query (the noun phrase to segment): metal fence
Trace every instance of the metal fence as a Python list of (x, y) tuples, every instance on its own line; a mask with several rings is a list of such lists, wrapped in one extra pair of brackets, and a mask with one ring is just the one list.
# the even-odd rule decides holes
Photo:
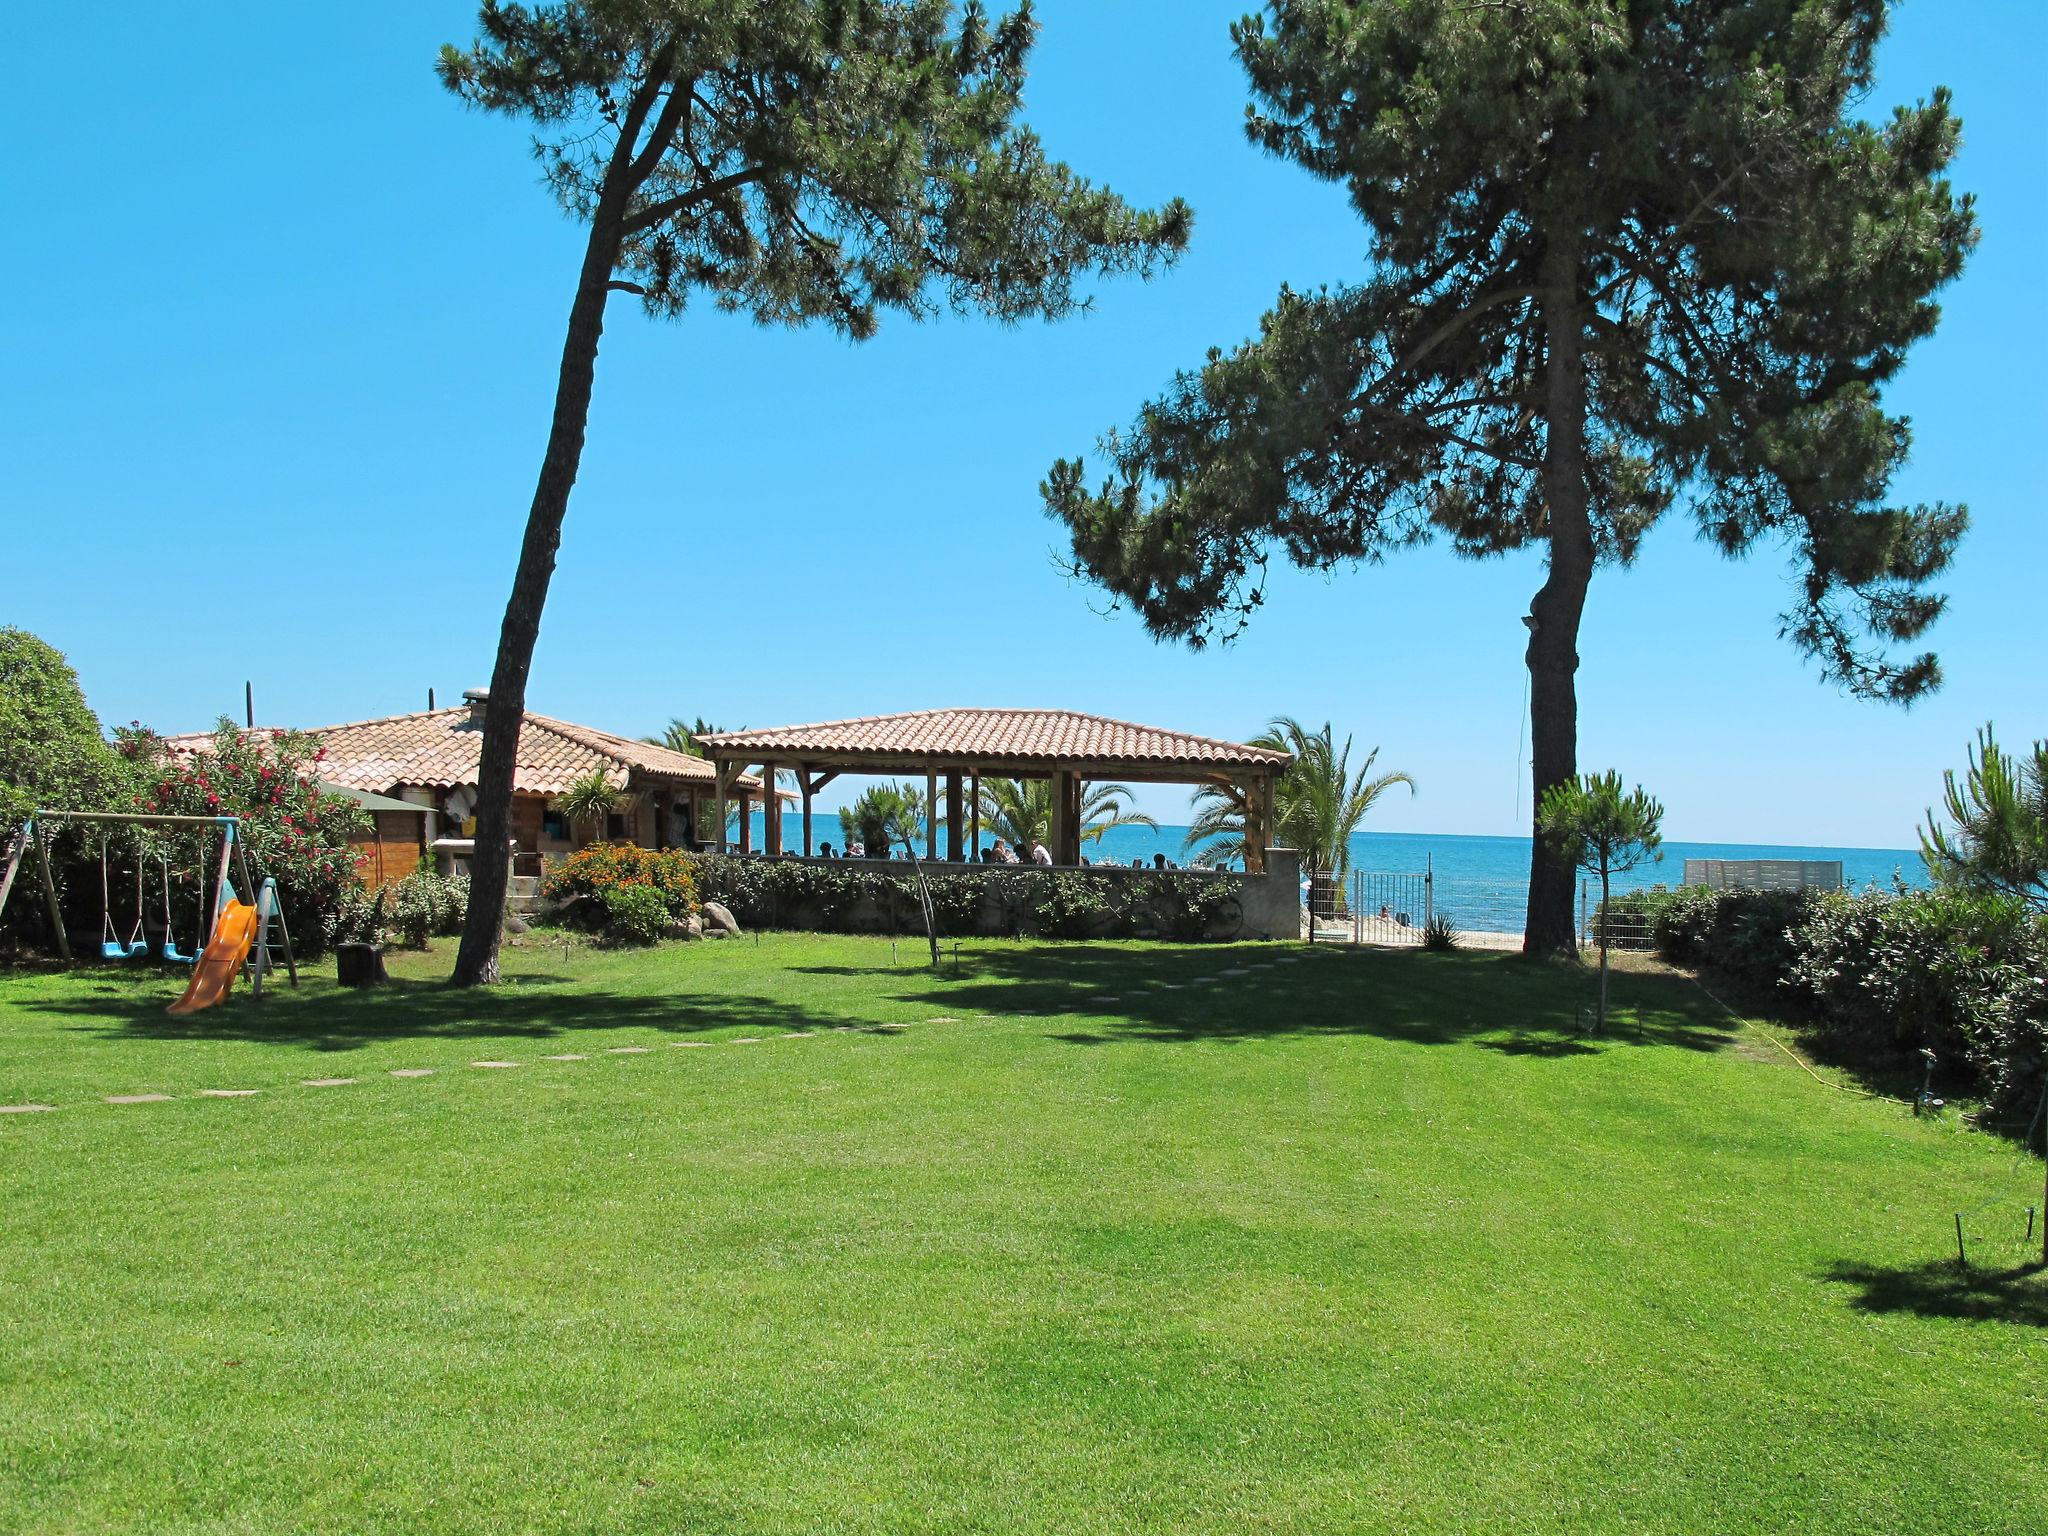
[(1634, 951), (1652, 951), (1657, 946), (1649, 915), (1639, 908), (1611, 909), (1600, 901), (1590, 882), (1582, 879), (1579, 902), (1579, 932), (1581, 945), (1598, 948), (1604, 928), (1607, 947), (1611, 950)]

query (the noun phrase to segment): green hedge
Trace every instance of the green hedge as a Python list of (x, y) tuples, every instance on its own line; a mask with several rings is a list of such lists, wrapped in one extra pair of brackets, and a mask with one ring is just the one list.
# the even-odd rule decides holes
[(1807, 1013), (1817, 1030), (1872, 1065), (1897, 1066), (1927, 1047), (1950, 1069), (1962, 1069), (1995, 1115), (2024, 1122), (2037, 1108), (2048, 1071), (2048, 918), (2009, 898), (1952, 890), (1873, 892), (1725, 892), (1691, 887), (1615, 898), (1613, 912), (1647, 920), (1660, 953), (1673, 961), (1708, 967), (1778, 991)]
[[(1112, 876), (1079, 871), (1033, 872), (1014, 868), (959, 870), (929, 874), (935, 924), (941, 936), (1007, 935), (1081, 939), (1158, 938), (1189, 942), (1234, 937), (1241, 929), (1242, 911), (1233, 882), (1217, 876), (1165, 870)], [(698, 860), (697, 886), (702, 899), (720, 901), (743, 926), (841, 932), (922, 932), (923, 926), (916, 879), (910, 865), (848, 860), (830, 864), (709, 856)]]

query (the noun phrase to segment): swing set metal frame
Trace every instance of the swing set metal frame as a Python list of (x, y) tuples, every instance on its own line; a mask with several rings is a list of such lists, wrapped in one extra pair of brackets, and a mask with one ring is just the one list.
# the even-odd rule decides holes
[[(242, 817), (53, 810), (38, 808), (16, 833), (0, 876), (0, 912), (4, 909), (25, 854), (33, 848), (60, 957), (66, 966), (75, 963), (58, 900), (44, 823), (68, 823), (216, 827), (222, 830), (223, 846), (211, 910), (217, 917), (227, 892), (230, 854), (243, 887), (250, 892), (258, 912), (257, 940), (251, 947), (249, 964), (253, 997), (261, 999), (265, 973), (272, 969), (270, 928), (275, 922), (290, 984), (296, 988), (298, 981), (291, 941), (273, 881), (266, 879), (259, 886), (247, 860)], [(196, 946), (203, 953), (209, 935), (200, 934)]]

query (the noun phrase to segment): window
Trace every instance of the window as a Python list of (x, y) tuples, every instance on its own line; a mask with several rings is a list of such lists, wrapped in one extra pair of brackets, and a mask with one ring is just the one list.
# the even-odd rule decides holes
[(628, 835), (626, 817), (619, 813), (609, 813), (606, 822), (606, 837), (613, 840), (623, 839)]
[(544, 811), (542, 826), (542, 837), (559, 841), (568, 841), (570, 837), (570, 829), (566, 816), (558, 810), (550, 808)]

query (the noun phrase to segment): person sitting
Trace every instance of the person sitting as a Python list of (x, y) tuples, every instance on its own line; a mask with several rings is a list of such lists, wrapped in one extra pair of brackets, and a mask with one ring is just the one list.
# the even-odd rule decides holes
[(1053, 862), (1052, 857), (1041, 841), (1034, 839), (1031, 844), (1029, 852), (1030, 859), (1033, 864), (1044, 867), (1050, 867)]
[(819, 845), (819, 857), (825, 859), (830, 859), (834, 857), (832, 845), (828, 842), (824, 842)]
[(1014, 865), (1020, 862), (1019, 858), (1015, 850), (1003, 839), (999, 838), (995, 844), (993, 857), (996, 862), (1008, 865)]
[(1153, 857), (1153, 867), (1158, 870), (1165, 870), (1173, 867), (1163, 853), (1156, 853)]

